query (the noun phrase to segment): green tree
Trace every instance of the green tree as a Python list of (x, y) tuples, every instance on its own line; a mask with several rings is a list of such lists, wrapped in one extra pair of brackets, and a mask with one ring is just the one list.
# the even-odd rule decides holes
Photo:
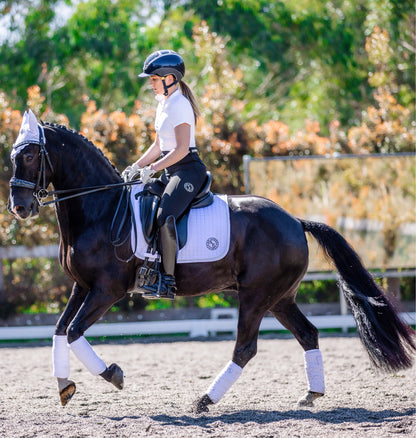
[[(210, 30), (223, 38), (227, 46), (227, 62), (242, 72), (244, 87), (235, 90), (236, 98), (246, 101), (240, 114), (246, 121), (256, 119), (262, 124), (273, 118), (285, 121), (291, 128), (302, 129), (306, 118), (318, 121), (324, 133), (328, 133), (330, 121), (337, 118), (344, 127), (360, 122), (362, 107), (374, 102), (371, 88), (366, 80), (370, 65), (364, 49), (364, 39), (372, 33), (376, 25), (390, 33), (393, 56), (389, 63), (397, 79), (397, 102), (411, 109), (414, 119), (414, 75), (415, 55), (414, 9), (411, 0), (372, 0), (332, 1), (304, 0), (286, 2), (275, 0), (224, 0), (216, 2), (209, 0), (111, 0), (77, 2), (69, 21), (57, 23), (57, 13), (63, 2), (41, 0), (34, 2), (24, 0), (0, 2), (1, 15), (9, 17), (11, 37), (1, 42), (0, 88), (8, 94), (15, 107), (24, 108), (27, 87), (39, 84), (49, 106), (68, 115), (72, 126), (78, 127), (84, 108), (84, 95), (96, 101), (98, 106), (110, 111), (133, 108), (135, 100), (144, 83), (136, 77), (147, 54), (156, 48), (171, 47), (185, 56), (191, 77), (199, 78), (195, 88), (202, 93), (207, 79), (198, 74), (199, 61), (192, 51), (193, 26), (206, 19)], [(71, 6), (71, 0), (65, 0), (66, 5)]]
[[(109, 110), (127, 107), (132, 108), (140, 87), (137, 75), (144, 57), (137, 52), (142, 45), (147, 45), (142, 33), (145, 21), (154, 13), (153, 1), (119, 0), (94, 0), (78, 3), (68, 21), (58, 26), (55, 20), (58, 0), (50, 1), (42, 0), (38, 2), (24, 1), (21, 6), (18, 2), (7, 2), (2, 9), (2, 14), (9, 17), (11, 25), (9, 31), (15, 37), (3, 40), (0, 49), (0, 56), (3, 61), (0, 66), (1, 87), (12, 99), (15, 107), (24, 108), (26, 97), (26, 89), (30, 86), (38, 84), (46, 98), (45, 104), (52, 105), (57, 112), (65, 112), (69, 118), (72, 126), (78, 127), (81, 115), (85, 108), (84, 101), (85, 95), (97, 101), (99, 105)], [(12, 19), (16, 10), (22, 11), (23, 23), (16, 31), (12, 30), (16, 27)], [(65, 0), (69, 6), (73, 3), (69, 0)]]
[[(325, 131), (331, 120), (338, 119), (345, 127), (360, 121), (361, 107), (372, 102), (372, 91), (366, 81), (369, 65), (363, 43), (364, 37), (372, 33), (376, 25), (386, 29), (392, 36), (392, 48), (394, 55), (392, 62), (396, 67), (400, 87), (399, 102), (406, 105), (414, 101), (414, 46), (414, 7), (411, 1), (383, 0), (357, 0), (350, 2), (335, 0), (328, 2), (301, 0), (294, 2), (255, 0), (224, 0), (214, 3), (208, 0), (194, 0), (185, 2), (185, 7), (194, 10), (199, 16), (207, 21), (212, 31), (229, 38), (229, 47), (232, 62), (239, 65), (245, 74), (245, 80), (250, 98), (265, 96), (269, 105), (258, 106), (256, 117), (263, 122), (272, 115), (288, 122), (292, 128), (300, 128), (306, 118), (317, 120)], [(247, 57), (256, 60), (256, 65), (245, 64)]]
[[(74, 13), (65, 26), (56, 33), (55, 38), (60, 49), (60, 59), (65, 70), (64, 74), (67, 84), (64, 91), (71, 96), (71, 101), (75, 103), (74, 114), (70, 114), (71, 118), (79, 117), (80, 112), (84, 107), (84, 94), (96, 100), (100, 107), (110, 111), (125, 107), (132, 106), (138, 91), (136, 72), (139, 64), (139, 60), (133, 40), (141, 24), (141, 18), (138, 14), (140, 2), (128, 0), (93, 0), (85, 3), (79, 3)], [(68, 108), (67, 102), (63, 101), (61, 95), (61, 105)]]
[[(14, 97), (16, 106), (23, 107), (26, 97), (26, 91), (29, 86), (38, 83), (43, 63), (50, 64), (57, 54), (51, 36), (52, 30), (51, 25), (55, 16), (54, 7), (57, 0), (48, 1), (42, 0), (34, 5), (32, 1), (22, 1), (24, 2), (10, 1), (2, 2), (1, 14), (9, 19), (9, 24), (7, 36), (2, 42), (0, 49), (0, 56), (2, 60), (0, 67), (1, 88), (5, 91), (9, 91)], [(17, 18), (23, 19), (21, 24)]]

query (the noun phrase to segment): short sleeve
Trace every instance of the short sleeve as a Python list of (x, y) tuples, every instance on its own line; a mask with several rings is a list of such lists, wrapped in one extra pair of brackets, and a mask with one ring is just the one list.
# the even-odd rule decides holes
[(181, 95), (181, 98), (176, 100), (175, 101), (171, 108), (169, 108), (169, 120), (173, 128), (180, 125), (185, 123), (191, 126), (194, 124), (194, 115), (191, 104), (187, 98)]

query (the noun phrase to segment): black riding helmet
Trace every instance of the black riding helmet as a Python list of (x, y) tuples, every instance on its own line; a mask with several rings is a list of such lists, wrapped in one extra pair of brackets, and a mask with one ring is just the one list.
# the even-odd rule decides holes
[(147, 77), (153, 75), (164, 77), (170, 74), (174, 75), (177, 81), (181, 80), (185, 73), (185, 67), (184, 62), (182, 58), (179, 54), (174, 51), (170, 50), (161, 50), (154, 52), (148, 56), (144, 63), (143, 72), (137, 76), (142, 77)]
[[(185, 67), (183, 59), (179, 54), (172, 50), (159, 50), (148, 56), (144, 63), (143, 72), (137, 76), (142, 77), (146, 77), (156, 75), (161, 77), (164, 85), (165, 93), (166, 96), (168, 93), (168, 88), (172, 86), (182, 79), (185, 73)], [(171, 74), (175, 77), (175, 81), (167, 87), (164, 80), (164, 77)]]

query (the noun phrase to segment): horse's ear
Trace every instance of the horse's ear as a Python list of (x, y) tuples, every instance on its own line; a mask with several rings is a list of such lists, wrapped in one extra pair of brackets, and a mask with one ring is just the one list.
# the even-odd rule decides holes
[(44, 121), (40, 119), (39, 121), (42, 126), (46, 126), (45, 125)]

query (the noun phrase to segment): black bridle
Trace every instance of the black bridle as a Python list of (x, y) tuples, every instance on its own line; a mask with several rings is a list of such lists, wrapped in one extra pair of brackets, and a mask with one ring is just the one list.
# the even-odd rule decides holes
[[(9, 183), (10, 187), (18, 187), (30, 189), (33, 189), (33, 201), (31, 205), (31, 211), (33, 208), (35, 200), (40, 207), (42, 205), (42, 199), (48, 196), (46, 181), (46, 165), (48, 164), (50, 168), (51, 172), (53, 172), (54, 168), (47, 151), (45, 147), (45, 142), (43, 130), (40, 126), (38, 126), (39, 134), (39, 166), (36, 181), (36, 183), (29, 181), (20, 179), (13, 176)], [(24, 146), (24, 144), (21, 144), (17, 147)]]
[[(121, 232), (126, 220), (128, 216), (128, 211), (134, 212), (130, 207), (130, 193), (129, 186), (141, 183), (139, 180), (85, 187), (50, 191), (47, 190), (46, 173), (47, 164), (53, 174), (54, 168), (49, 155), (45, 146), (45, 140), (43, 131), (39, 125), (39, 166), (36, 181), (37, 183), (17, 178), (14, 175), (9, 182), (10, 187), (19, 187), (29, 189), (33, 189), (33, 200), (29, 210), (33, 210), (35, 201), (41, 207), (60, 202), (77, 197), (117, 187), (123, 188), (112, 222), (110, 229), (110, 240), (115, 250), (115, 254), (118, 260), (125, 262), (129, 262), (134, 256), (134, 250), (130, 257), (125, 260), (120, 258), (117, 254), (116, 249), (124, 244), (127, 240), (130, 234), (129, 232), (126, 238), (121, 239)], [(115, 224), (124, 198), (126, 199), (125, 210), (121, 219), (118, 229), (113, 239)], [(51, 196), (55, 199), (45, 202), (43, 200)], [(63, 195), (68, 195), (58, 199), (58, 195)]]

